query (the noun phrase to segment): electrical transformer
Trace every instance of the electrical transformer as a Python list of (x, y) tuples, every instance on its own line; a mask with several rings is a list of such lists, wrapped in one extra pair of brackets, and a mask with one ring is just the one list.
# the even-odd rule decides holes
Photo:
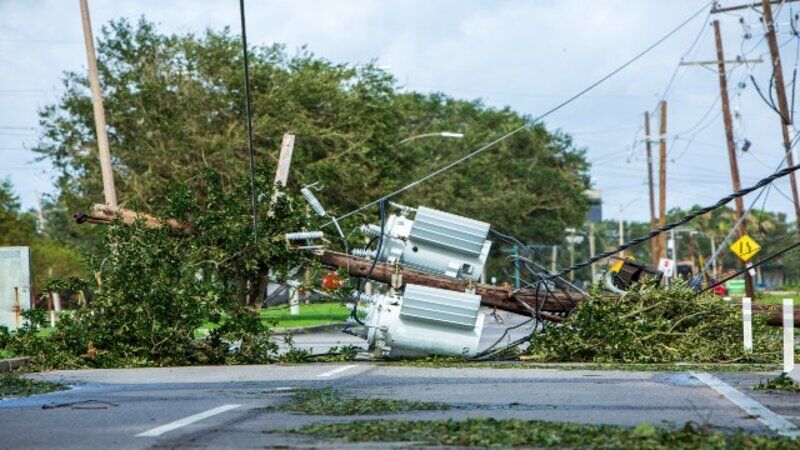
[[(373, 258), (377, 257), (379, 261), (391, 263), (397, 262), (405, 267), (443, 276), (468, 280), (479, 281), (492, 243), (488, 239), (490, 224), (426, 207), (418, 207), (413, 221), (404, 215), (390, 215), (384, 227), (384, 237), (380, 253), (365, 251), (353, 252), (358, 255)], [(381, 226), (370, 224), (361, 229), (374, 236), (380, 236)]]
[(378, 294), (361, 297), (367, 303), (359, 306), (359, 310), (366, 315), (363, 326), (358, 333), (368, 341), (370, 350), (381, 356), (398, 357), (428, 356), (432, 354), (467, 357), (476, 355), (485, 317), (480, 312), (480, 296), (468, 293), (439, 289), (411, 284), (407, 284), (402, 294)]

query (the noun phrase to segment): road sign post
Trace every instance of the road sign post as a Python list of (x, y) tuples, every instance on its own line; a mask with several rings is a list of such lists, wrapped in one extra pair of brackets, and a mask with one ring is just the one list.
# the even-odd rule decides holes
[(750, 297), (744, 297), (742, 300), (743, 333), (743, 343), (745, 351), (752, 351), (753, 347), (752, 322), (752, 303)]
[(783, 342), (784, 346), (783, 359), (783, 371), (788, 374), (793, 371), (795, 366), (794, 353), (794, 349), (795, 345), (794, 341), (795, 337), (794, 332), (794, 305), (793, 299), (789, 298), (783, 300)]

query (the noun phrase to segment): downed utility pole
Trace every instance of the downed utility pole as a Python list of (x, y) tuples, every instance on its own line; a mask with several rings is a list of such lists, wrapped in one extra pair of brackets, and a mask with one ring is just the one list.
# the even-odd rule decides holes
[[(536, 309), (540, 311), (541, 318), (560, 322), (565, 319), (554, 313), (568, 313), (575, 309), (580, 302), (587, 300), (586, 296), (577, 292), (571, 292), (567, 295), (560, 292), (537, 291), (533, 289), (524, 289), (518, 290), (508, 287), (480, 284), (474, 284), (475, 293), (481, 297), (481, 305), (525, 316), (533, 316)], [(384, 283), (391, 284), (396, 275), (402, 275), (402, 282), (463, 292), (468, 286), (467, 282), (457, 279), (437, 276), (408, 269), (400, 269), (394, 266), (378, 262), (369, 278)], [(365, 277), (372, 265), (372, 260), (345, 255), (341, 253), (327, 251), (311, 256), (322, 264), (332, 268), (344, 268), (353, 277)], [(767, 316), (767, 324), (774, 326), (782, 326), (782, 314), (779, 308), (774, 308), (769, 305), (752, 304), (754, 314)], [(795, 324), (800, 326), (800, 308), (796, 308), (795, 317)], [(606, 301), (614, 301), (613, 297), (609, 296)]]

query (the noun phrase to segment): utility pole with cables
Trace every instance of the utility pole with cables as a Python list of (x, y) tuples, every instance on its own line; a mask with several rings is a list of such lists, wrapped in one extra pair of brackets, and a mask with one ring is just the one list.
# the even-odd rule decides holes
[[(794, 165), (795, 158), (792, 152), (792, 143), (796, 133), (792, 123), (792, 116), (788, 104), (785, 88), (785, 84), (782, 69), (782, 65), (776, 35), (770, 0), (762, 0), (763, 14), (763, 19), (766, 30), (766, 36), (768, 43), (773, 66), (774, 81), (778, 105), (778, 109), (781, 119), (782, 132), (786, 154), (787, 165), (790, 166)], [(794, 172), (789, 175), (797, 223), (800, 223), (800, 200), (798, 196), (797, 182)]]
[[(666, 219), (666, 177), (667, 151), (666, 147), (667, 119), (667, 104), (666, 100), (662, 100), (660, 104), (660, 125), (659, 148), (659, 212), (658, 223), (659, 227), (664, 227)], [(666, 243), (666, 235), (662, 232), (658, 238), (658, 259), (665, 257)]]
[[(719, 21), (714, 19), (713, 23), (715, 38), (718, 72), (720, 88), (720, 94), (724, 124), (730, 167), (733, 190), (738, 192), (741, 188), (740, 175), (738, 165), (731, 113), (727, 88), (727, 80), (723, 47), (721, 37)], [(744, 214), (744, 204), (742, 198), (735, 198), (736, 217), (739, 224), (738, 231), (740, 236), (745, 236), (747, 232), (744, 220), (740, 220)], [(755, 298), (755, 292), (753, 280), (748, 270), (744, 272), (746, 295), (750, 298)]]
[[(649, 112), (645, 110), (644, 117), (644, 121), (646, 140), (647, 166), (648, 174), (649, 197), (650, 219), (650, 230), (652, 231), (656, 226), (655, 203), (653, 171), (652, 144), (650, 133), (650, 119)], [(657, 267), (659, 256), (659, 240), (651, 239), (650, 241), (651, 259), (654, 267)]]
[(105, 117), (97, 68), (96, 58), (87, 0), (80, 0), (80, 4), (86, 51), (87, 55), (89, 78), (91, 90), (96, 131), (99, 151), (99, 155), (104, 192), (105, 203), (110, 206), (117, 206), (117, 202), (106, 127)]

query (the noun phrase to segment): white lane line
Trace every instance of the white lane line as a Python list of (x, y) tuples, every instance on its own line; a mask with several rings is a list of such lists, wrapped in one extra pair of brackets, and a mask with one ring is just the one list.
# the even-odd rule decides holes
[(241, 405), (231, 405), (225, 405), (194, 415), (166, 424), (138, 434), (135, 436), (140, 437), (154, 437), (159, 436), (167, 432), (193, 423), (204, 419), (239, 407)]
[(689, 372), (696, 378), (707, 385), (752, 416), (756, 418), (769, 428), (780, 435), (790, 437), (800, 437), (800, 430), (783, 416), (777, 414), (728, 384), (710, 374), (701, 372)]
[(318, 377), (325, 378), (338, 374), (359, 366), (355, 365), (346, 365), (348, 366), (343, 366), (318, 375)]

